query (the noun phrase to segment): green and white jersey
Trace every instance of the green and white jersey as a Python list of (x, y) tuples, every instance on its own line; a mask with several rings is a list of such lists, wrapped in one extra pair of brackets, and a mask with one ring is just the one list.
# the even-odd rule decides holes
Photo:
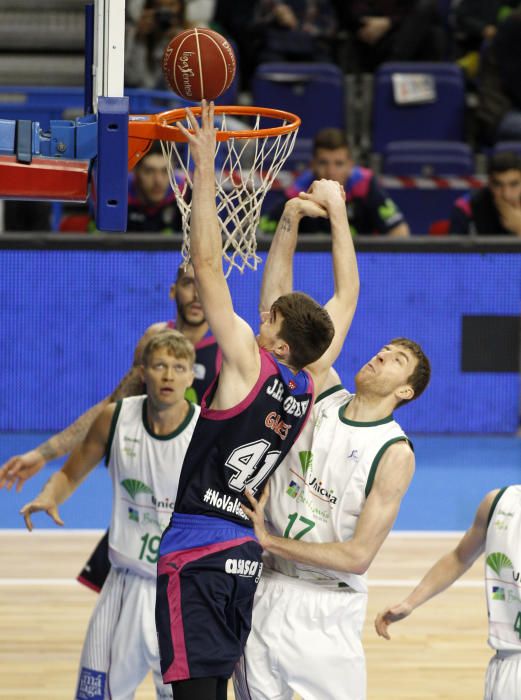
[(147, 396), (137, 396), (124, 399), (118, 403), (113, 417), (106, 459), (113, 483), (113, 503), (109, 539), (109, 556), (112, 566), (121, 569), (129, 569), (142, 576), (155, 578), (160, 538), (170, 519), (176, 498), (181, 467), (200, 412), (200, 407), (191, 403), (186, 418), (176, 431), (168, 435), (155, 435), (148, 424), (146, 410)]
[(489, 624), (488, 644), (495, 650), (521, 652), (521, 485), (513, 485), (499, 492), (491, 508), (486, 540), (485, 563), (485, 577)]
[[(286, 459), (270, 479), (270, 495), (266, 515), (271, 530), (277, 535), (317, 543), (344, 541), (352, 537), (361, 512), (371, 488), (378, 465), (386, 449), (395, 442), (408, 439), (392, 415), (380, 421), (364, 423), (348, 420), (342, 416), (346, 406), (354, 395), (337, 385), (317, 398), (311, 417)], [(367, 592), (366, 576), (324, 569), (286, 560), (268, 553), (265, 560), (266, 566), (287, 575), (304, 579), (342, 581), (357, 591)]]

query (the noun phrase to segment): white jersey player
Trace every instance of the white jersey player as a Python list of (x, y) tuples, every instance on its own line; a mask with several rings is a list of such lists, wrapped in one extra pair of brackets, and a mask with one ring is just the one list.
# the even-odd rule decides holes
[(414, 472), (413, 450), (405, 434), (392, 415), (393, 408), (417, 396), (424, 390), (430, 375), (429, 363), (420, 347), (409, 339), (397, 338), (383, 348), (356, 375), (356, 395), (338, 386), (332, 387), (317, 399), (309, 424), (270, 483), (271, 498), (250, 499), (252, 508), (246, 512), (254, 522), (256, 534), (265, 550), (265, 564), (255, 603), (252, 628), (243, 659), (235, 677), (235, 693), (242, 700), (291, 699), (295, 691), (307, 700), (363, 700), (366, 695), (365, 661), (361, 638), (367, 599), (366, 571), (394, 523), (400, 504)]
[(521, 700), (521, 485), (515, 485), (489, 492), (479, 506), (473, 523), (454, 550), (440, 558), (427, 573), (419, 584), (401, 603), (387, 608), (378, 615), (375, 621), (377, 633), (389, 640), (388, 626), (410, 615), (413, 610), (448, 587), (468, 570), (481, 553), (485, 552), (485, 581), (489, 626), (488, 643), (496, 652), (490, 661), (486, 676), (484, 696), (485, 700)]
[(144, 349), (142, 372), (148, 395), (128, 398), (108, 406), (94, 423), (82, 445), (74, 451), (62, 470), (54, 475), (37, 498), (22, 509), (28, 528), (32, 530), (31, 513), (44, 509), (59, 525), (58, 505), (68, 498), (88, 472), (105, 456), (113, 484), (113, 504), (109, 540), (109, 556), (112, 567), (90, 621), (83, 649), (75, 698), (79, 700), (132, 700), (137, 688), (150, 669), (153, 673), (157, 698), (172, 698), (171, 688), (162, 684), (155, 620), (156, 563), (161, 535), (169, 521), (175, 500), (182, 463), (199, 415), (199, 407), (186, 401), (184, 396), (193, 379), (194, 350), (192, 344), (178, 331), (164, 331), (153, 337)]

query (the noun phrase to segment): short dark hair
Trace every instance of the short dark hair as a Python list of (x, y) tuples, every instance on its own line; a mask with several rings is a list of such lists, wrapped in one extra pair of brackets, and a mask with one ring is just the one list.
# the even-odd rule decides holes
[(299, 370), (320, 358), (330, 345), (334, 335), (334, 327), (328, 312), (319, 304), (306, 294), (299, 292), (295, 292), (279, 297), (273, 304), (271, 308), (275, 314), (280, 313), (283, 318), (279, 335), (281, 339), (288, 343), (290, 350), (289, 364)]
[(503, 151), (493, 154), (489, 161), (487, 171), (489, 176), (495, 173), (502, 173), (511, 170), (517, 170), (521, 172), (521, 157), (516, 153), (509, 151)]
[(431, 374), (431, 368), (429, 360), (419, 344), (405, 337), (399, 337), (390, 341), (389, 345), (399, 345), (409, 350), (417, 360), (415, 368), (407, 379), (407, 383), (412, 387), (414, 394), (412, 398), (403, 400), (398, 403), (396, 408), (417, 398), (423, 393), (429, 382)]
[(345, 148), (349, 153), (350, 149), (346, 134), (343, 130), (336, 128), (326, 128), (318, 132), (314, 138), (313, 147), (313, 153), (315, 156), (317, 149), (335, 150), (341, 148)]

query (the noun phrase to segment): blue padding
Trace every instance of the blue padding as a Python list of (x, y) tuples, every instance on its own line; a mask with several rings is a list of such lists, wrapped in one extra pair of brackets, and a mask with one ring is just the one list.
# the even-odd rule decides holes
[(100, 97), (98, 101), (98, 154), (95, 173), (96, 191), (96, 223), (98, 228), (103, 231), (121, 232), (126, 230), (127, 220), (128, 192), (128, 125), (129, 103), (128, 97), (120, 97), (116, 98)]

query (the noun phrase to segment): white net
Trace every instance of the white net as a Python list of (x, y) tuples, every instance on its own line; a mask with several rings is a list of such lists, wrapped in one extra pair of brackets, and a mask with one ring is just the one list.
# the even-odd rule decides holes
[[(256, 270), (260, 259), (256, 253), (257, 245), (256, 234), (259, 222), (263, 200), (293, 148), (298, 129), (274, 136), (232, 138), (217, 142), (215, 162), (216, 202), (223, 243), (223, 267), (226, 277), (235, 266), (242, 273), (246, 267)], [(191, 159), (189, 146), (185, 143), (162, 140), (163, 153), (168, 166), (170, 183), (175, 194), (182, 217), (183, 236), (182, 257), (187, 264), (190, 260), (190, 228), (193, 163)], [(216, 125), (220, 131), (235, 131), (245, 130), (258, 132), (261, 127), (261, 115), (254, 116), (254, 124), (246, 125), (230, 115), (223, 114), (216, 118)], [(280, 120), (279, 127), (291, 122)]]

